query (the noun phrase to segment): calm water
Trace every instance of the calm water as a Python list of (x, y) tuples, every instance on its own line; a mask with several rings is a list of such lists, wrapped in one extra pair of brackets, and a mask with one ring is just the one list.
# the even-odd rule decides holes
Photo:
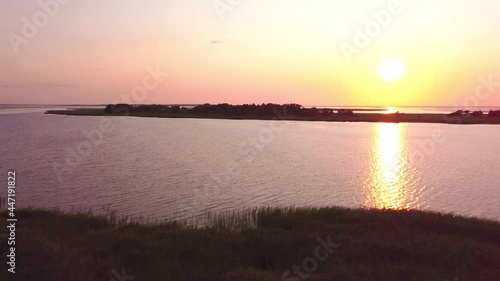
[(329, 205), (427, 209), (496, 219), (500, 221), (500, 150), (498, 144), (500, 137), (500, 126), (465, 126), (430, 124), (395, 124), (245, 121), (182, 119), (76, 117), (45, 115), (39, 110), (30, 109), (0, 114), (1, 173), (4, 181), (8, 170), (17, 170), (17, 202), (19, 207), (31, 206), (48, 208), (79, 209), (102, 211), (104, 206), (128, 216), (153, 215), (157, 218), (184, 218), (209, 211), (223, 211), (257, 206), (302, 205), (325, 206)]

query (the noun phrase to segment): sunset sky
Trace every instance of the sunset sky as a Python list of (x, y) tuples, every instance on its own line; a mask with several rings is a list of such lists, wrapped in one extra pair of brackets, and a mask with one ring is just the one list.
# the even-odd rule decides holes
[[(455, 105), (464, 103), (481, 83), (479, 77), (500, 82), (500, 0), (471, 1), (461, 0), (380, 1), (352, 0), (243, 0), (231, 7), (226, 6), (239, 1), (219, 0), (151, 0), (143, 1), (121, 0), (64, 0), (48, 18), (46, 25), (38, 27), (32, 39), (23, 35), (24, 18), (33, 23), (33, 16), (45, 13), (38, 1), (24, 0), (0, 1), (0, 103), (71, 104), (105, 104), (114, 102), (142, 84), (148, 68), (158, 68), (170, 74), (159, 86), (148, 92), (142, 103), (260, 103), (265, 102), (286, 103), (291, 102), (306, 105), (362, 105), (366, 106)], [(405, 72), (393, 82), (382, 78), (379, 68), (381, 63), (391, 59), (400, 62)], [(481, 106), (500, 105), (500, 84), (479, 102)], [(368, 30), (372, 34), (360, 41), (359, 30)], [(40, 0), (49, 3), (57, 0)]]

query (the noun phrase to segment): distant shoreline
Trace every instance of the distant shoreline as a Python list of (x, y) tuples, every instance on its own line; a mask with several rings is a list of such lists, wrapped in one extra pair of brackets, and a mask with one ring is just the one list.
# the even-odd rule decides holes
[(295, 121), (311, 121), (334, 122), (358, 122), (381, 123), (423, 123), (446, 124), (459, 124), (470, 125), (477, 124), (500, 125), (500, 117), (488, 117), (487, 115), (479, 116), (449, 116), (448, 114), (420, 113), (359, 113), (355, 113), (351, 116), (302, 116), (284, 115), (280, 116), (230, 115), (206, 114), (184, 113), (156, 112), (130, 112), (126, 114), (122, 113), (106, 113), (104, 109), (86, 108), (82, 109), (49, 110), (44, 113), (48, 114), (74, 116), (107, 116), (114, 117), (123, 116), (138, 117), (161, 118), (184, 118), (207, 119), (247, 120), (272, 120)]

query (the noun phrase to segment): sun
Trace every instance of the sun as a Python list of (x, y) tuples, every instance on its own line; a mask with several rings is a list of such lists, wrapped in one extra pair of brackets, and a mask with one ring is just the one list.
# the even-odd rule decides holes
[(395, 82), (399, 80), (404, 76), (405, 72), (405, 68), (404, 64), (401, 60), (397, 59), (386, 59), (379, 64), (377, 68), (377, 71), (380, 77), (385, 81), (390, 83)]

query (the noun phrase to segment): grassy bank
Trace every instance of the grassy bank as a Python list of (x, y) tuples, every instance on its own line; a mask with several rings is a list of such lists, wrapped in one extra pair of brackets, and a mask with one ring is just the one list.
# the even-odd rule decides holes
[[(222, 216), (204, 228), (194, 228), (178, 223), (142, 223), (116, 224), (114, 220), (84, 213), (74, 214), (43, 210), (18, 210), (16, 275), (14, 280), (61, 281), (98, 281), (119, 280), (115, 275), (124, 273), (135, 277), (134, 281), (175, 280), (241, 280), (370, 280), (461, 281), (498, 280), (500, 273), (500, 222), (418, 211), (357, 210), (337, 208), (291, 208), (287, 209), (263, 209)], [(286, 271), (293, 270), (294, 265), (300, 266), (302, 279), (294, 274), (282, 276)], [(11, 274), (4, 269), (0, 274), (0, 280), (9, 280)], [(3, 240), (0, 248), (5, 261), (7, 247)], [(306, 274), (303, 264), (312, 272)], [(132, 281), (122, 276), (122, 280)]]
[[(496, 125), (500, 124), (500, 117), (489, 117), (486, 115), (474, 117), (474, 116), (451, 117), (446, 114), (393, 114), (371, 113), (363, 112), (365, 113), (357, 113), (352, 116), (327, 116), (280, 116), (280, 120), (297, 121), (314, 121), (337, 122), (379, 122), (402, 123), (432, 123), (455, 124), (487, 124)], [(199, 114), (189, 113), (177, 113), (143, 112), (138, 113), (129, 113), (128, 116), (137, 117), (174, 118), (193, 118), (216, 119), (249, 120), (274, 120), (278, 117), (274, 116), (228, 115)], [(79, 116), (123, 116), (123, 114), (117, 114), (107, 113), (102, 109), (70, 109), (66, 110), (50, 110), (45, 113), (49, 114)]]

